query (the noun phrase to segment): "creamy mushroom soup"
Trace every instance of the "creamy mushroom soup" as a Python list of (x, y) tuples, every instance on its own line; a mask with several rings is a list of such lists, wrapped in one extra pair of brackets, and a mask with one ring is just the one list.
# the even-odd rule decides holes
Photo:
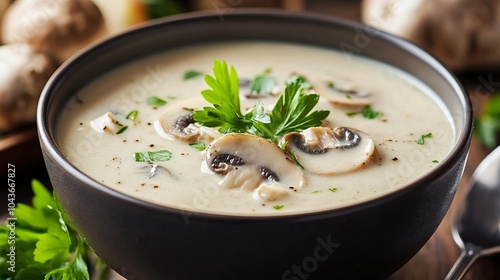
[[(62, 114), (58, 132), (61, 149), (70, 162), (87, 175), (117, 191), (151, 202), (188, 211), (234, 215), (278, 215), (319, 211), (343, 207), (376, 198), (402, 188), (437, 167), (450, 151), (455, 140), (449, 114), (435, 93), (418, 80), (389, 66), (366, 59), (319, 47), (263, 42), (238, 42), (210, 44), (170, 51), (131, 63), (95, 81), (75, 95)], [(234, 67), (236, 73), (223, 72), (225, 63)], [(225, 96), (224, 87), (234, 94)]]

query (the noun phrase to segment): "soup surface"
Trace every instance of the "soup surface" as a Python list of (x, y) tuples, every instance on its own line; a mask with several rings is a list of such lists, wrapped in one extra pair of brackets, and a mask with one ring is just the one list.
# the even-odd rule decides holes
[[(419, 81), (402, 72), (377, 62), (318, 47), (264, 42), (229, 42), (182, 48), (131, 63), (100, 78), (76, 94), (62, 113), (58, 131), (61, 149), (70, 162), (90, 177), (115, 190), (147, 201), (188, 211), (233, 215), (278, 215), (319, 211), (347, 206), (375, 198), (402, 188), (437, 167), (450, 151), (454, 141), (453, 130), (447, 111), (435, 93)], [(219, 134), (216, 128), (201, 127), (191, 119), (191, 112), (212, 104), (203, 99), (201, 92), (209, 88), (202, 73), (211, 75), (215, 58), (236, 68), (239, 79), (239, 92), (242, 113), (251, 110), (256, 102), (261, 102), (265, 117), (285, 90), (286, 82), (301, 77), (304, 94), (318, 94), (320, 98), (314, 110), (330, 110), (321, 130), (290, 134), (285, 141), (280, 137), (273, 143), (253, 135)], [(180, 136), (170, 133), (168, 129), (179, 129)], [(282, 148), (292, 151), (285, 153)]]

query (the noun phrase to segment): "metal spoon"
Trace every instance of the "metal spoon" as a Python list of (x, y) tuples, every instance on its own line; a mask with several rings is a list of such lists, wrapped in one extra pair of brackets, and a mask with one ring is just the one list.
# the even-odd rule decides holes
[(469, 192), (462, 203), (460, 208), (457, 213), (452, 229), (453, 236), (455, 241), (462, 250), (462, 253), (449, 272), (444, 280), (456, 280), (461, 279), (475, 260), (482, 256), (500, 252), (500, 145), (485, 158), (474, 172), (469, 185)]

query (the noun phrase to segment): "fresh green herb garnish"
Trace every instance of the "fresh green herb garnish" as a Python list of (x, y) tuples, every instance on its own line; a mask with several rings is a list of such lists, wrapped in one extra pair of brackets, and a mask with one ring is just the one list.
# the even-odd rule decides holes
[(316, 194), (322, 192), (320, 190), (316, 190), (311, 192), (312, 194)]
[(127, 127), (129, 126), (125, 126), (121, 125), (121, 127), (116, 133), (117, 135), (122, 133), (129, 128)]
[(335, 88), (335, 83), (333, 81), (329, 81), (328, 83), (327, 81), (327, 87), (332, 88), (332, 89)]
[(489, 149), (492, 149), (500, 145), (500, 95), (497, 94), (485, 102), (482, 115), (474, 120), (474, 134), (482, 145)]
[(251, 93), (254, 94), (272, 94), (277, 84), (276, 80), (271, 76), (266, 73), (266, 74), (259, 75), (252, 81), (251, 86)]
[(134, 157), (136, 162), (150, 162), (148, 163), (157, 162), (161, 162), (170, 160), (172, 156), (171, 152), (167, 150), (161, 150), (157, 151), (153, 151), (139, 152), (134, 153)]
[(186, 80), (192, 79), (197, 77), (203, 75), (203, 72), (198, 71), (194, 70), (189, 70), (184, 73), (184, 75), (183, 79)]
[(136, 121), (138, 117), (138, 112), (139, 114), (138, 110), (133, 110), (127, 114), (126, 119), (129, 120), (133, 121), (134, 122)]
[(439, 163), (439, 160), (434, 160), (431, 162), (435, 163)]
[(234, 67), (229, 70), (225, 61), (221, 62), (215, 59), (213, 68), (214, 76), (206, 75), (205, 80), (211, 89), (202, 91), (202, 96), (214, 106), (212, 107), (204, 107), (203, 110), (198, 110), (193, 113), (193, 119), (201, 125), (209, 127), (220, 127), (218, 131), (222, 133), (237, 132), (242, 132), (251, 133), (271, 140), (276, 143), (281, 137), (290, 132), (297, 131), (301, 131), (310, 127), (321, 125), (322, 121), (329, 115), (329, 111), (323, 111), (325, 110), (310, 112), (319, 100), (319, 95), (313, 94), (305, 94), (303, 86), (304, 80), (299, 77), (287, 84), (284, 94), (282, 94), (270, 114), (265, 113), (263, 104), (258, 102), (251, 111), (245, 114), (241, 113), (240, 105), (238, 76)]
[(285, 85), (289, 86), (288, 85), (296, 82), (300, 80), (302, 83), (302, 88), (305, 90), (310, 90), (313, 88), (312, 84), (308, 81), (307, 77), (302, 75), (296, 74), (295, 74), (291, 76), (286, 80)]
[(432, 133), (427, 133), (429, 134), (422, 134), (418, 140), (417, 139), (417, 144), (422, 145), (424, 145), (425, 141), (425, 138), (430, 138), (432, 135)]
[(166, 104), (168, 102), (160, 98), (155, 96), (152, 96), (147, 99), (147, 104), (150, 106), (161, 106)]
[(283, 206), (285, 205), (275, 205), (272, 207), (276, 210), (279, 210), (285, 207)]
[[(86, 262), (88, 247), (68, 220), (58, 201), (56, 196), (51, 194), (38, 180), (32, 180), (32, 187), (34, 195), (32, 202), (33, 206), (19, 203), (14, 211), (15, 219), (8, 219), (5, 225), (0, 225), (0, 250), (1, 254), (0, 261), (0, 279), (17, 279), (21, 280), (42, 279), (50, 280), (61, 279), (76, 279), (89, 280), (89, 274)], [(9, 263), (8, 253), (15, 247), (15, 263)], [(15, 239), (10, 237), (15, 231)]]
[(337, 188), (328, 188), (328, 190), (332, 192), (336, 192), (337, 190)]
[[(361, 111), (355, 112), (346, 112), (346, 115), (351, 117), (352, 116), (356, 116), (354, 115), (361, 114), (364, 118), (369, 119), (374, 119), (378, 117), (382, 114), (380, 111), (376, 111), (371, 108), (371, 106), (367, 105), (362, 108)], [(350, 95), (346, 95), (346, 98), (350, 99), (351, 98)]]
[(381, 113), (381, 112), (373, 110), (371, 107), (372, 106), (366, 106), (362, 109), (361, 113), (364, 118), (370, 119), (374, 119), (378, 117)]
[[(295, 153), (291, 149), (287, 151), (288, 154), (292, 159), (301, 169), (305, 169), (300, 163), (297, 159)], [(288, 141), (285, 141), (281, 146), (280, 148), (284, 151), (286, 151), (289, 143)]]
[(205, 143), (201, 142), (197, 142), (195, 143), (190, 143), (189, 145), (194, 148), (194, 149), (198, 151), (202, 151), (206, 149), (206, 147)]

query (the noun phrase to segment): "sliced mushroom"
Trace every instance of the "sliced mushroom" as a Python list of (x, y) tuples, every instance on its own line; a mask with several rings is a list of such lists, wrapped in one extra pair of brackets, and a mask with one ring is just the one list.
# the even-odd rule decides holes
[(159, 119), (155, 123), (155, 127), (158, 134), (163, 137), (171, 140), (178, 139), (184, 141), (195, 141), (201, 138), (209, 138), (210, 141), (220, 135), (215, 129), (203, 128), (196, 124), (193, 119), (192, 114), (195, 109), (202, 108), (206, 103), (201, 99), (192, 99), (185, 102), (174, 104), (161, 114)]
[(91, 121), (90, 122), (90, 126), (96, 131), (100, 133), (104, 133), (105, 132), (113, 134), (116, 134), (122, 127), (117, 120), (116, 120), (111, 112), (106, 112), (105, 114)]
[(375, 151), (374, 141), (366, 134), (356, 129), (344, 127), (338, 127), (333, 129), (328, 127), (312, 127), (300, 133), (296, 132), (286, 134), (283, 141), (288, 141), (287, 149), (293, 151), (297, 159), (304, 167), (308, 172), (319, 174), (336, 174), (349, 172), (357, 169), (367, 164), (372, 157)]
[(322, 97), (328, 100), (332, 104), (336, 105), (353, 106), (364, 106), (372, 104), (374, 100), (373, 96), (369, 92), (359, 89), (353, 84), (349, 82), (342, 81), (337, 84), (330, 81), (326, 81), (321, 81), (314, 83), (314, 91), (318, 93)]
[(168, 109), (161, 115), (158, 124), (160, 125), (161, 129), (157, 131), (166, 133), (165, 135), (161, 135), (171, 139), (175, 138), (186, 141), (190, 141), (195, 140), (199, 137), (200, 133), (199, 129), (196, 126), (192, 117), (192, 112), (184, 108), (175, 106)]
[(239, 133), (230, 133), (222, 136), (212, 142), (207, 150), (207, 164), (210, 169), (217, 174), (224, 175), (220, 185), (227, 188), (241, 188), (249, 190), (257, 190), (257, 195), (263, 199), (268, 200), (273, 200), (288, 195), (290, 189), (300, 190), (305, 185), (305, 178), (303, 173), (291, 158), (282, 150), (276, 145), (268, 140), (254, 135)]

